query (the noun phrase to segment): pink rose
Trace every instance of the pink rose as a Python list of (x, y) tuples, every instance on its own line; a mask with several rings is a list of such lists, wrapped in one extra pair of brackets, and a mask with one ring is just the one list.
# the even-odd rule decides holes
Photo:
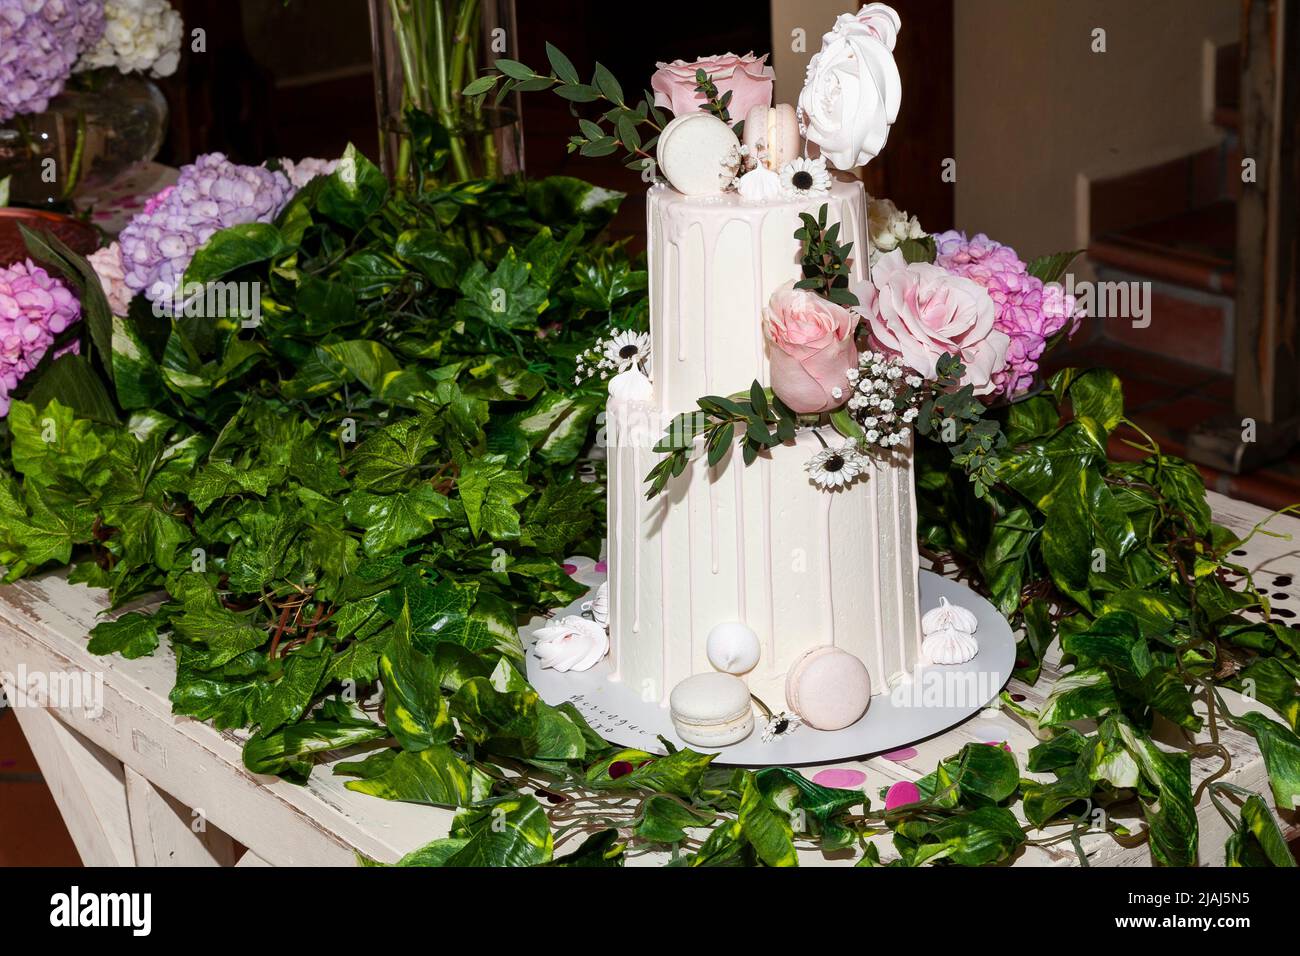
[(860, 302), (859, 311), (869, 324), (873, 346), (900, 357), (905, 364), (927, 379), (936, 378), (938, 359), (945, 354), (956, 354), (967, 368), (963, 384), (973, 384), (975, 394), (984, 395), (994, 391), (994, 376), (1006, 366), (1010, 336), (994, 328), (996, 309), (989, 292), (973, 280), (951, 274), (940, 266), (922, 262), (908, 264), (899, 250), (883, 255), (872, 268), (871, 281), (854, 288)]
[(705, 109), (705, 96), (697, 91), (696, 71), (703, 68), (715, 84), (721, 96), (729, 91), (733, 94), (727, 110), (734, 123), (743, 120), (754, 106), (768, 107), (772, 100), (774, 70), (766, 64), (767, 54), (756, 58), (751, 52), (741, 56), (729, 53), (719, 56), (707, 57), (690, 63), (680, 60), (669, 63), (656, 63), (657, 69), (651, 80), (656, 106), (669, 109), (678, 117)]
[(849, 397), (848, 370), (857, 365), (857, 348), (853, 337), (859, 320), (852, 312), (808, 290), (798, 289), (791, 280), (774, 292), (764, 313), (764, 331), (770, 343), (771, 388), (776, 395), (793, 411), (800, 414), (814, 414), (833, 410), (844, 404)]

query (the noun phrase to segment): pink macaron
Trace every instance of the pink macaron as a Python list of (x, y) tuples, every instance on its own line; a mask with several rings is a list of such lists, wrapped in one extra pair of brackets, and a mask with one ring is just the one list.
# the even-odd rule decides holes
[(788, 707), (800, 716), (805, 724), (819, 730), (838, 730), (855, 723), (866, 711), (871, 695), (871, 680), (866, 667), (858, 657), (833, 646), (826, 645), (813, 648), (797, 658), (787, 673), (785, 692)]
[(773, 107), (757, 106), (750, 109), (745, 120), (743, 142), (757, 155), (762, 156), (763, 165), (777, 173), (787, 163), (798, 157), (802, 151), (802, 139), (799, 132), (797, 116), (794, 107), (788, 104), (779, 104)]

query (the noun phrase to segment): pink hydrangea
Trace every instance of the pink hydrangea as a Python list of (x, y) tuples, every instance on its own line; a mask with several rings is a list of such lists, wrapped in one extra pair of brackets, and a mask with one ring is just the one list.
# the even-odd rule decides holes
[[(0, 268), (0, 417), (7, 415), (10, 405), (10, 394), (24, 377), (35, 368), (57, 337), (80, 318), (80, 303), (62, 281), (49, 275), (44, 269), (28, 260)], [(77, 342), (61, 351), (77, 350)]]
[(125, 282), (125, 274), (118, 242), (114, 242), (108, 246), (98, 250), (87, 258), (99, 279), (112, 314), (120, 316), (127, 315), (134, 294)]
[(1026, 265), (1012, 249), (981, 234), (969, 239), (964, 233), (949, 231), (935, 236), (937, 254), (936, 264), (955, 274), (974, 280), (987, 290), (996, 307), (995, 327), (1010, 338), (1005, 368), (996, 374), (993, 381), (995, 393), (1011, 398), (1028, 390), (1033, 383), (1048, 340), (1072, 321), (1068, 334), (1073, 334), (1078, 326), (1074, 300), (1056, 283), (1046, 284), (1029, 274)]

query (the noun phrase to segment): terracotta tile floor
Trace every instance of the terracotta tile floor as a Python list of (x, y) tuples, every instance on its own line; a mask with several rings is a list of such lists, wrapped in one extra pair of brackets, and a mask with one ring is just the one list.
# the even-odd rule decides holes
[(24, 738), (16, 718), (7, 707), (0, 710), (0, 867), (19, 866), (80, 866), (80, 859)]

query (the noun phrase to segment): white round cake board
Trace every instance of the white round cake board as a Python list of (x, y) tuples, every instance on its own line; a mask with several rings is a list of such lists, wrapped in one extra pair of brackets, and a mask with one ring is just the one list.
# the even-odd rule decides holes
[[(800, 724), (795, 731), (765, 743), (760, 740), (764, 717), (755, 707), (755, 731), (743, 741), (720, 749), (714, 765), (768, 766), (830, 763), (891, 751), (930, 737), (970, 717), (995, 698), (1012, 673), (1016, 642), (1010, 625), (989, 602), (959, 582), (922, 570), (919, 577), (921, 614), (940, 605), (940, 596), (973, 612), (978, 620), (978, 654), (962, 665), (927, 665), (913, 673), (911, 683), (874, 695), (864, 716), (851, 726), (837, 731), (820, 731)], [(601, 736), (614, 744), (662, 754), (661, 735), (679, 748), (704, 749), (684, 742), (676, 734), (667, 705), (643, 701), (634, 688), (609, 679), (613, 669), (608, 657), (587, 671), (562, 673), (542, 666), (532, 648), (532, 627), (524, 633), (528, 678), (543, 700), (552, 705), (571, 701)], [(606, 579), (589, 560), (576, 559), (575, 579), (594, 588)], [(578, 613), (582, 599), (556, 616)], [(774, 711), (783, 708), (785, 701), (765, 701)]]

